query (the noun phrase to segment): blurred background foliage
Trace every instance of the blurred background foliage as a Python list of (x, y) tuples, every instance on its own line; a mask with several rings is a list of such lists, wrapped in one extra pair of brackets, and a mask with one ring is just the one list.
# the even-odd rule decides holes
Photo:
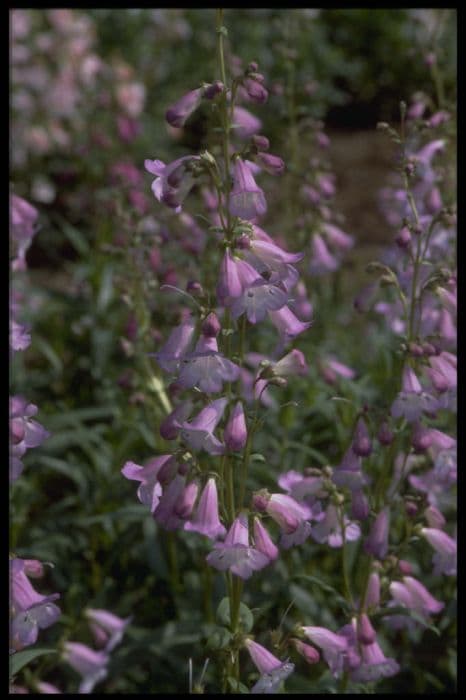
[[(130, 144), (115, 136), (115, 113), (89, 93), (81, 108), (82, 121), (69, 146), (29, 155), (11, 168), (13, 190), (39, 207), (41, 227), (28, 254), (29, 271), (23, 285), (33, 340), (30, 348), (13, 359), (12, 393), (23, 394), (40, 407), (38, 418), (52, 435), (41, 448), (26, 456), (24, 474), (13, 487), (11, 507), (11, 549), (19, 556), (53, 562), (45, 583), (61, 593), (62, 618), (40, 638), (48, 645), (62, 638), (92, 642), (82, 612), (85, 606), (110, 609), (121, 616), (135, 615), (122, 643), (112, 655), (111, 670), (101, 689), (107, 693), (187, 693), (189, 657), (197, 675), (208, 655), (216, 608), (224, 594), (221, 576), (197, 570), (204, 543), (186, 533), (166, 536), (136, 500), (135, 488), (119, 474), (126, 459), (138, 462), (169, 450), (156, 429), (164, 413), (156, 388), (149, 386), (141, 358), (143, 348), (154, 350), (174, 318), (164, 315), (167, 303), (153, 286), (141, 291), (150, 314), (147, 326), (127, 352), (122, 341), (129, 315), (123, 296), (136, 298), (140, 269), (136, 249), (115, 242), (119, 235), (129, 240), (139, 232), (140, 213), (128, 202), (126, 190), (108, 174), (115, 160), (130, 161), (142, 172), (144, 158), (174, 159), (203, 145), (206, 125), (193, 121), (177, 141), (163, 121), (166, 108), (184, 93), (216, 77), (214, 10), (78, 10), (92, 23), (93, 50), (107, 65), (124, 62), (147, 90), (140, 131)], [(456, 18), (454, 10), (329, 10), (237, 9), (224, 12), (230, 47), (245, 63), (257, 60), (269, 86), (286, 85), (292, 64), (298, 122), (310, 115), (336, 129), (374, 129), (378, 120), (398, 121), (399, 101), (421, 91), (432, 94), (432, 81), (423, 59), (435, 46), (446, 92), (453, 101), (456, 85)], [(296, 344), (306, 355), (311, 371), (307, 382), (291, 381), (278, 398), (284, 407), (268, 413), (254, 446), (257, 455), (249, 486), (276, 488), (276, 476), (285, 470), (337, 462), (346, 448), (356, 410), (366, 402), (385, 404), (394, 356), (394, 341), (375, 314), (363, 319), (353, 314), (353, 293), (367, 280), (360, 271), (367, 260), (363, 249), (352, 267), (315, 283), (310, 290), (316, 317), (314, 327)], [(253, 611), (257, 631), (277, 628), (289, 604), (294, 601), (284, 627), (298, 619), (336, 629), (343, 622), (334, 585), (338, 570), (335, 553), (308, 541), (254, 577), (254, 596), (246, 590), (245, 601)], [(430, 629), (421, 634), (415, 649), (405, 631), (390, 637), (402, 673), (377, 685), (378, 692), (453, 692), (455, 680), (454, 638), (456, 612), (452, 601), (440, 622), (440, 636)], [(287, 158), (289, 108), (278, 87), (257, 111), (274, 151)], [(288, 693), (332, 692), (333, 680), (323, 663), (311, 667), (301, 663), (287, 683)], [(24, 669), (25, 683), (44, 678), (70, 693), (76, 687), (76, 675), (50, 657), (43, 657)], [(358, 381), (329, 386), (318, 371), (318, 355), (333, 352), (358, 372)], [(191, 264), (189, 255), (161, 235), (166, 274)], [(150, 194), (150, 176), (143, 174), (141, 189), (149, 198), (149, 212), (169, 231), (170, 219)], [(28, 10), (35, 33), (53, 32), (46, 10)], [(424, 583), (443, 600), (453, 600), (453, 583), (439, 584), (428, 576)], [(273, 234), (282, 231), (297, 245), (283, 215), (271, 218)], [(430, 553), (421, 549), (422, 572), (430, 569)], [(96, 129), (110, 140), (104, 149), (94, 137)], [(212, 666), (207, 671), (207, 689), (215, 687)], [(43, 194), (44, 183), (54, 192), (49, 202)], [(265, 349), (272, 341), (271, 330), (262, 340)], [(271, 645), (270, 636), (259, 634), (259, 641)], [(31, 45), (30, 63), (37, 58)], [(19, 119), (13, 105), (12, 122)]]

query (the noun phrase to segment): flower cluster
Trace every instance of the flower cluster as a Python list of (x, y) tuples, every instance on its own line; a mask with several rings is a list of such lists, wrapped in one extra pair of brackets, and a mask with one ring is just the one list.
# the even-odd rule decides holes
[[(263, 104), (269, 96), (257, 64), (252, 62), (227, 85), (224, 77), (187, 93), (166, 111), (167, 122), (180, 129), (204, 100), (211, 103), (220, 117), (224, 145), (218, 157), (209, 152), (184, 156), (166, 165), (157, 159), (145, 161), (146, 170), (155, 176), (151, 189), (159, 202), (179, 214), (185, 214), (185, 202), (193, 186), (201, 187), (212, 221), (210, 233), (221, 254), (217, 256), (218, 273), (215, 289), (205, 287), (205, 281), (188, 287), (188, 293), (195, 305), (195, 313), (184, 312), (180, 322), (153, 355), (159, 367), (171, 376), (170, 395), (176, 399), (176, 405), (159, 426), (162, 438), (179, 444), (171, 453), (158, 456), (141, 465), (127, 461), (122, 470), (124, 477), (139, 482), (138, 499), (149, 507), (155, 521), (166, 530), (182, 529), (200, 534), (212, 541), (212, 549), (205, 559), (210, 566), (245, 580), (277, 559), (280, 551), (267, 530), (262, 517), (265, 512), (278, 522), (282, 531), (280, 545), (286, 547), (303, 542), (308, 534), (308, 511), (288, 495), (256, 495), (253, 500), (256, 513), (248, 511), (244, 499), (246, 477), (254, 433), (258, 428), (258, 410), (261, 403), (273, 402), (267, 388), (286, 385), (289, 376), (306, 374), (307, 366), (303, 353), (288, 346), (312, 324), (297, 317), (291, 307), (299, 277), (297, 267), (304, 254), (288, 252), (259, 225), (268, 208), (265, 194), (257, 180), (261, 172), (279, 176), (284, 170), (283, 160), (269, 153), (269, 139), (258, 133), (261, 123), (236, 102), (241, 100)], [(246, 350), (246, 330), (268, 320), (278, 331), (276, 348), (271, 358)], [(243, 484), (233, 482), (232, 464), (239, 456), (243, 465)], [(233, 134), (243, 142), (236, 151), (229, 141), (230, 119)], [(235, 604), (229, 587), (233, 621)], [(267, 504), (258, 509), (258, 497)], [(278, 682), (288, 674), (278, 675)]]
[(132, 618), (123, 619), (106, 610), (89, 608), (85, 610), (85, 615), (89, 623), (95, 642), (100, 649), (96, 650), (79, 642), (65, 642), (62, 653), (62, 659), (82, 676), (78, 692), (82, 694), (92, 693), (95, 686), (108, 676), (108, 664), (110, 660), (110, 654), (121, 641), (125, 630)]

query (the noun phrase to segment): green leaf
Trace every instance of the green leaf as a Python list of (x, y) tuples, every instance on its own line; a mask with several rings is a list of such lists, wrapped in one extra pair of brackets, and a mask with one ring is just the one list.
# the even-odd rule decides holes
[(76, 228), (70, 224), (61, 216), (55, 216), (61, 225), (63, 233), (78, 253), (85, 258), (89, 254), (90, 250), (89, 242), (83, 234)]
[(227, 628), (223, 627), (216, 627), (212, 633), (207, 640), (206, 645), (208, 650), (215, 650), (222, 649), (226, 648), (229, 644), (232, 638), (232, 634)]
[(326, 582), (315, 576), (302, 574), (298, 574), (293, 577), (295, 579), (302, 579), (306, 580), (315, 585), (316, 585), (326, 592), (326, 593), (331, 594), (335, 601), (338, 602), (341, 607), (346, 610), (349, 608), (349, 604), (341, 594), (333, 587)]
[(13, 678), (24, 666), (37, 657), (50, 653), (57, 653), (57, 649), (41, 648), (35, 648), (29, 650), (19, 651), (10, 656), (10, 664), (9, 666), (10, 678)]
[[(224, 597), (220, 603), (217, 609), (216, 617), (219, 624), (226, 627), (231, 627), (230, 612), (230, 602), (228, 597)], [(244, 632), (248, 633), (253, 629), (254, 619), (251, 611), (245, 604), (240, 602), (239, 617), (240, 624)]]
[(229, 676), (227, 679), (227, 681), (233, 692), (243, 694), (249, 694), (249, 690), (248, 689), (245, 685), (238, 681), (234, 678)]

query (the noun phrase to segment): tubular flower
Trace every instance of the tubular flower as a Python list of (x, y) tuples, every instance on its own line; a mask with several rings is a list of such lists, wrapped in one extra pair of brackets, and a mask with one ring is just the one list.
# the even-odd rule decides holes
[(230, 194), (229, 203), (229, 209), (231, 214), (246, 220), (251, 220), (266, 213), (267, 207), (265, 197), (263, 191), (257, 186), (249, 166), (241, 158), (237, 158), (234, 165), (233, 184), (233, 188)]
[(79, 693), (83, 694), (87, 694), (91, 693), (97, 683), (105, 679), (108, 673), (107, 666), (109, 661), (109, 657), (104, 651), (96, 651), (85, 645), (77, 642), (65, 642), (63, 654), (63, 659), (75, 670), (83, 677), (79, 687)]
[(224, 441), (226, 446), (229, 450), (236, 451), (242, 450), (245, 446), (247, 441), (247, 430), (243, 406), (241, 401), (238, 401), (231, 412), (224, 431)]
[(137, 492), (138, 498), (140, 502), (149, 507), (152, 513), (157, 509), (162, 493), (162, 487), (159, 481), (159, 473), (162, 467), (172, 460), (175, 467), (176, 463), (171, 455), (163, 455), (149, 461), (146, 466), (142, 466), (130, 461), (126, 462), (121, 471), (121, 472), (127, 479), (141, 482)]
[(183, 201), (189, 193), (195, 182), (195, 178), (191, 170), (191, 165), (195, 162), (200, 160), (200, 156), (184, 156), (167, 165), (159, 160), (145, 159), (145, 169), (156, 177), (152, 184), (152, 191), (157, 200), (169, 207), (173, 209), (178, 213), (181, 212)]
[(368, 537), (364, 544), (364, 548), (367, 553), (371, 554), (379, 559), (384, 559), (388, 552), (389, 520), (390, 522), (390, 510), (387, 506), (379, 512), (373, 523)]
[(309, 626), (307, 627), (302, 627), (303, 634), (314, 644), (321, 648), (323, 653), (324, 658), (330, 668), (331, 672), (335, 675), (341, 674), (348, 649), (348, 641), (345, 636), (334, 633), (327, 629), (322, 627)]
[(221, 391), (224, 382), (229, 382), (236, 381), (239, 376), (239, 367), (219, 353), (216, 338), (205, 339), (201, 338), (198, 342), (194, 351), (186, 355), (183, 359), (180, 373), (178, 379), (180, 386), (187, 388), (197, 387), (202, 391), (206, 393), (216, 393)]
[(282, 534), (280, 543), (284, 548), (288, 548), (294, 545), (303, 543), (311, 533), (311, 527), (307, 520), (309, 516), (309, 510), (297, 502), (290, 496), (283, 494), (269, 494), (266, 492), (259, 492), (253, 498), (254, 507), (261, 512), (266, 512), (275, 520), (282, 530)]
[(457, 541), (441, 530), (434, 528), (422, 528), (421, 533), (422, 535), (434, 549), (436, 553), (433, 558), (434, 568), (434, 574), (456, 575), (457, 571)]
[(12, 618), (10, 643), (13, 649), (19, 650), (33, 644), (37, 641), (39, 629), (44, 629), (55, 623), (61, 613), (60, 609), (52, 602), (60, 597), (58, 593), (45, 596), (37, 592), (31, 584), (26, 574), (29, 567), (26, 560), (15, 558), (10, 561), (10, 605)]
[(223, 543), (216, 543), (212, 552), (208, 555), (206, 559), (209, 564), (219, 570), (223, 571), (227, 569), (244, 580), (249, 579), (253, 572), (263, 568), (270, 563), (270, 558), (259, 550), (249, 545), (249, 538), (247, 520), (243, 513), (234, 520)]
[(196, 512), (193, 518), (184, 525), (184, 530), (197, 532), (206, 536), (214, 540), (225, 535), (226, 531), (219, 518), (218, 507), (218, 499), (217, 488), (215, 479), (212, 476), (207, 482), (200, 497)]
[(89, 608), (84, 612), (90, 623), (91, 628), (98, 641), (104, 640), (105, 652), (109, 653), (121, 642), (125, 629), (132, 620), (131, 616), (125, 619), (123, 619), (106, 610)]
[(203, 449), (210, 454), (215, 455), (219, 455), (224, 453), (225, 447), (213, 434), (213, 432), (222, 418), (226, 406), (229, 401), (225, 398), (220, 398), (207, 405), (196, 417), (189, 422), (182, 423), (180, 435), (182, 440), (194, 450), (199, 450)]

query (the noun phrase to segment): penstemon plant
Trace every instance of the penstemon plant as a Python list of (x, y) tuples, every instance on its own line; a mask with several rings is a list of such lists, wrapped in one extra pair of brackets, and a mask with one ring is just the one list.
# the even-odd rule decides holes
[[(179, 129), (202, 102), (210, 102), (220, 137), (211, 150), (181, 157), (168, 165), (158, 160), (146, 160), (146, 169), (156, 177), (151, 188), (159, 202), (180, 213), (192, 187), (202, 185), (213, 223), (200, 280), (178, 293), (190, 299), (192, 307), (154, 356), (159, 366), (174, 378), (169, 391), (178, 401), (159, 427), (163, 439), (178, 442), (176, 449), (152, 459), (144, 466), (127, 461), (122, 470), (124, 477), (140, 482), (138, 496), (162, 528), (198, 533), (210, 540), (210, 550), (201, 564), (225, 572), (225, 595), (217, 611), (216, 641), (209, 643), (219, 663), (217, 672), (222, 692), (246, 692), (239, 651), (247, 650), (260, 675), (251, 693), (276, 693), (295, 668), (287, 654), (296, 652), (312, 665), (322, 657), (344, 693), (350, 683), (357, 687), (397, 674), (401, 667), (396, 659), (385, 656), (373, 624), (380, 620), (388, 628), (425, 626), (444, 607), (413, 574), (417, 568), (403, 558), (420, 537), (435, 549), (434, 572), (453, 575), (456, 541), (442, 529), (446, 522), (436, 502), (439, 480), (454, 458), (455, 439), (421, 421), (422, 414), (433, 417), (437, 410), (450, 408), (455, 377), (451, 329), (440, 345), (426, 344), (423, 315), (431, 325), (445, 322), (445, 310), (434, 312), (428, 290), (439, 284), (439, 272), (431, 270), (435, 225), (452, 215), (435, 202), (441, 197), (429, 169), (432, 157), (444, 144), (435, 141), (417, 153), (417, 161), (426, 168), (414, 191), (414, 161), (408, 153), (403, 107), (401, 136), (386, 127), (402, 148), (400, 167), (404, 180), (405, 223), (395, 242), (404, 255), (398, 269), (376, 262), (369, 269), (382, 272), (381, 285), (394, 287), (405, 319), (395, 326), (405, 332), (397, 393), (382, 414), (366, 405), (356, 414), (348, 447), (338, 466), (283, 473), (278, 482), (284, 493), (271, 493), (266, 489), (248, 493), (248, 481), (254, 437), (263, 425), (260, 409), (270, 401), (269, 387), (285, 385), (289, 376), (306, 374), (306, 360), (299, 350), (286, 351), (294, 339), (309, 328), (311, 321), (301, 321), (290, 308), (291, 294), (300, 276), (294, 266), (304, 255), (285, 251), (257, 224), (268, 209), (265, 195), (255, 178), (261, 170), (279, 176), (284, 170), (283, 160), (268, 153), (269, 140), (256, 132), (260, 123), (237, 103), (241, 100), (262, 104), (269, 97), (257, 63), (252, 63), (229, 82), (225, 63), (223, 11), (217, 10), (218, 79), (191, 91), (166, 111), (169, 125)], [(272, 563), (286, 550), (309, 539), (341, 550), (342, 596), (337, 597), (347, 623), (337, 631), (300, 621), (285, 634), (279, 629), (270, 633), (278, 656), (256, 641), (253, 616), (242, 600), (245, 581)], [(253, 327), (269, 318), (278, 331), (279, 340), (270, 358), (250, 351)], [(415, 373), (415, 356), (435, 357), (424, 370), (432, 391), (422, 387)], [(444, 304), (454, 305), (454, 272), (442, 272)], [(349, 544), (363, 540), (353, 570), (360, 572), (355, 580), (350, 574)], [(407, 476), (412, 470), (433, 463), (426, 477)], [(419, 213), (416, 196), (425, 198), (427, 211)], [(277, 525), (279, 530), (278, 547), (269, 530)], [(379, 448), (374, 447), (371, 433), (377, 432)], [(405, 533), (393, 543), (390, 533)], [(237, 137), (249, 140), (237, 148)], [(329, 224), (331, 233), (346, 236)], [(378, 310), (388, 314), (388, 307), (379, 304)], [(410, 487), (429, 495), (411, 494)], [(211, 269), (218, 269), (216, 286)], [(448, 235), (439, 236), (448, 247)]]
[[(139, 481), (138, 498), (150, 508), (156, 523), (170, 531), (180, 529), (201, 534), (212, 542), (204, 564), (225, 573), (226, 595), (216, 616), (224, 621), (223, 642), (218, 654), (222, 691), (237, 692), (241, 689), (240, 650), (246, 648), (261, 675), (254, 692), (265, 692), (275, 689), (293, 671), (293, 664), (274, 656), (249, 636), (252, 629), (252, 616), (242, 601), (243, 582), (275, 560), (280, 554), (264, 523), (268, 516), (280, 526), (280, 546), (287, 548), (303, 542), (310, 535), (309, 513), (290, 496), (261, 491), (253, 495), (247, 490), (254, 436), (261, 426), (260, 408), (270, 400), (269, 387), (285, 385), (289, 376), (306, 374), (305, 356), (297, 349), (286, 352), (293, 339), (312, 325), (299, 319), (287, 305), (300, 275), (294, 266), (304, 255), (283, 250), (257, 223), (267, 210), (266, 196), (254, 177), (262, 170), (278, 177), (284, 170), (283, 159), (269, 153), (269, 139), (255, 132), (259, 123), (246, 109), (238, 106), (239, 99), (262, 105), (268, 98), (263, 76), (254, 62), (228, 83), (224, 44), (227, 32), (223, 24), (223, 10), (217, 10), (218, 79), (188, 93), (166, 111), (169, 125), (180, 128), (202, 101), (210, 101), (218, 124), (216, 131), (221, 137), (210, 152), (184, 156), (167, 165), (157, 160), (146, 160), (146, 169), (156, 176), (151, 188), (157, 200), (179, 213), (191, 188), (203, 180), (207, 182), (209, 200), (215, 202), (209, 234), (217, 252), (209, 256), (209, 267), (190, 293), (177, 290), (190, 298), (194, 312), (187, 314), (154, 356), (159, 366), (176, 378), (170, 390), (178, 396), (175, 408), (160, 425), (160, 434), (167, 440), (179, 440), (178, 448), (141, 466), (127, 461), (122, 470), (125, 477)], [(270, 359), (251, 352), (251, 329), (270, 319), (280, 335), (274, 353)], [(214, 279), (211, 267), (218, 268)], [(238, 136), (244, 143), (237, 147)]]

